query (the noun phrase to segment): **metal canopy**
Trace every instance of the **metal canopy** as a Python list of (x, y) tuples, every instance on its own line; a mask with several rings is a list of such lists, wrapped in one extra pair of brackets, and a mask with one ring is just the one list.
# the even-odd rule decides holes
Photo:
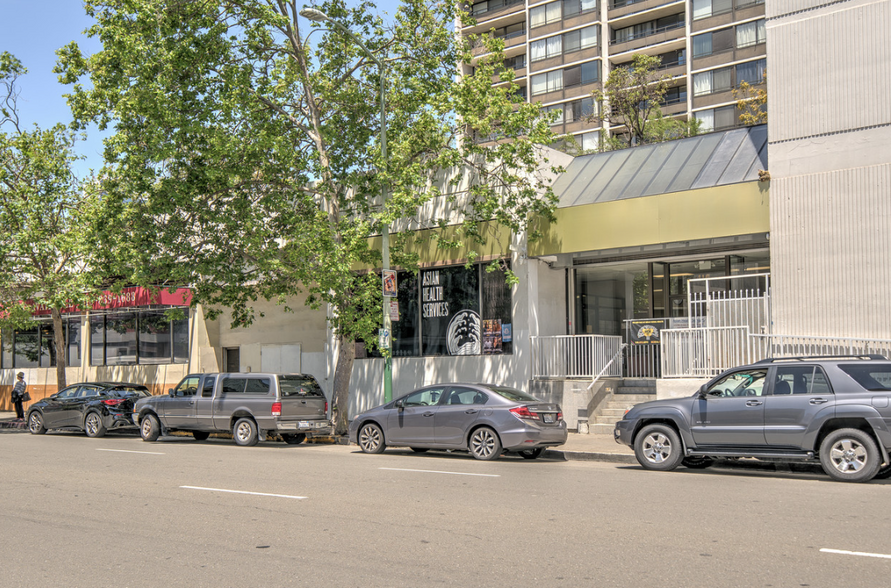
[(707, 134), (663, 143), (576, 157), (553, 185), (553, 190), (560, 199), (559, 208), (710, 187), (758, 180), (758, 170), (767, 169), (767, 129), (765, 124), (751, 127)]

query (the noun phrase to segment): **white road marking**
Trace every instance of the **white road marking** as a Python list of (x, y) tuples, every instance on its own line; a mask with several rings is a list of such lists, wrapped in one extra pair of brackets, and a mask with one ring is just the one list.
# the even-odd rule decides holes
[(242, 494), (248, 495), (263, 496), (285, 498), (301, 500), (307, 498), (303, 496), (299, 496), (276, 494), (233, 490), (225, 489), (211, 488), (188, 486), (180, 486), (180, 488), (187, 489), (201, 490), (215, 492)]
[(133, 451), (129, 450), (105, 449), (98, 448), (97, 451), (115, 452), (132, 453), (140, 454), (161, 455), (165, 455), (164, 453), (156, 452)]
[(445, 471), (426, 470), (414, 469), (392, 468), (381, 467), (380, 470), (399, 471), (410, 472), (433, 473), (443, 474), (460, 475), (470, 476), (487, 477), (500, 477), (500, 475), (485, 474), (469, 473)]
[(881, 554), (841, 550), (822, 548), (819, 552), (847, 555), (867, 557), (880, 558), (887, 559), (891, 559), (891, 555), (885, 554)]

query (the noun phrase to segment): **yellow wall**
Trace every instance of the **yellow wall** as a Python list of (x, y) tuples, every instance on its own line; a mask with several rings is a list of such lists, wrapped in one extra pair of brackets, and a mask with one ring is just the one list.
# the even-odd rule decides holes
[[(420, 230), (407, 242), (406, 253), (418, 254), (421, 265), (434, 265), (440, 263), (460, 263), (466, 261), (469, 257), (471, 250), (476, 251), (478, 260), (488, 260), (509, 255), (509, 247), (511, 235), (510, 230), (493, 223), (483, 223), (482, 230), (486, 231), (486, 245), (469, 247), (467, 245), (454, 249), (439, 249), (436, 240), (429, 238), (435, 233), (441, 233), (445, 239), (466, 242), (466, 238), (460, 234), (461, 225), (451, 225), (442, 230), (438, 229)], [(369, 240), (371, 249), (382, 250), (382, 238), (378, 236)], [(355, 269), (369, 269), (367, 266)]]
[(588, 251), (749, 234), (769, 231), (768, 183), (750, 182), (653, 196), (582, 205), (556, 210), (557, 222), (543, 228), (544, 238), (529, 245), (529, 255), (534, 256)]

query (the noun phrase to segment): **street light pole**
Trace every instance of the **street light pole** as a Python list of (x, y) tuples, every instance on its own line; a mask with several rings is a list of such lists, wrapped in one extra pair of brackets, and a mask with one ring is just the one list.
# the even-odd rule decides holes
[[(379, 68), (380, 74), (380, 135), (382, 167), (381, 171), (385, 174), (388, 163), (387, 154), (387, 128), (385, 90), (385, 81), (386, 67), (384, 61), (375, 56), (347, 27), (315, 8), (304, 8), (298, 13), (303, 17), (315, 22), (326, 22), (336, 27), (353, 40)], [(389, 311), (388, 297), (383, 297), (383, 329), (387, 335), (388, 348), (382, 350), (385, 362), (384, 367), (384, 391), (385, 403), (392, 401), (392, 324)], [(389, 243), (389, 222), (384, 222), (382, 232), (382, 260), (384, 273), (390, 269)], [(382, 181), (381, 193), (382, 203), (382, 210), (385, 211), (387, 200), (387, 182)]]

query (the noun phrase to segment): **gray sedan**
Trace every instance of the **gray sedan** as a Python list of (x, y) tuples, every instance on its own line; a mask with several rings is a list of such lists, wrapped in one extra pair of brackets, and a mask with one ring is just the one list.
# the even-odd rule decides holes
[(497, 459), (504, 451), (513, 451), (528, 459), (535, 459), (548, 447), (559, 446), (567, 441), (567, 429), (559, 404), (544, 402), (520, 390), (499, 385), (481, 384), (437, 384), (418, 389), (394, 401), (359, 415), (350, 424), (350, 442), (358, 444), (364, 453), (380, 453), (387, 447), (409, 447), (418, 453), (433, 449), (454, 449), (467, 450), (476, 458), (482, 460)]

